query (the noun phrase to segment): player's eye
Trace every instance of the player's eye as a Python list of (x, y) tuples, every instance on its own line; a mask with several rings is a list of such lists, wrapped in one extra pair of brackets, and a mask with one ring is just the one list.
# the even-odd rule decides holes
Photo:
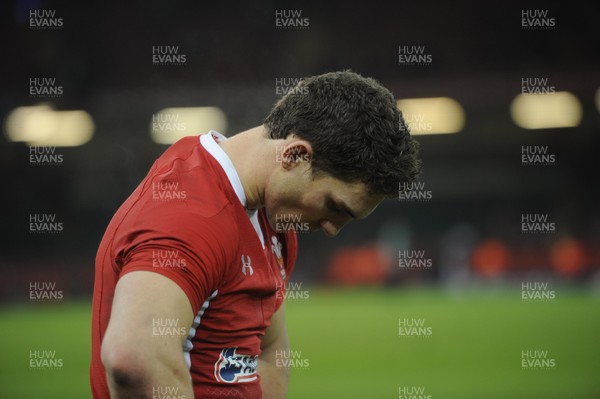
[(331, 211), (336, 213), (340, 213), (342, 212), (335, 204), (331, 198), (330, 197), (327, 201), (327, 208)]

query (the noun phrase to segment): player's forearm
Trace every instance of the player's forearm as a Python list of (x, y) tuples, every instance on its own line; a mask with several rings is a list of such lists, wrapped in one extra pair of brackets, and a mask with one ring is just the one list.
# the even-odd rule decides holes
[(286, 397), (289, 378), (289, 368), (277, 363), (277, 351), (289, 351), (289, 347), (286, 344), (278, 347), (272, 346), (263, 350), (258, 362), (258, 372), (261, 377), (261, 385), (263, 393), (263, 399), (281, 399)]

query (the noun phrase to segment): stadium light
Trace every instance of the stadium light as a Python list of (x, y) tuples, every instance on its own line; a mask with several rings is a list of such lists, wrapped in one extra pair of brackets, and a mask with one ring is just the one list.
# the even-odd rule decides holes
[(92, 138), (94, 130), (94, 123), (90, 115), (84, 110), (57, 111), (46, 105), (18, 107), (11, 111), (7, 117), (5, 125), (6, 136), (9, 141), (18, 142), (25, 142), (31, 146), (79, 146), (85, 144)]
[(171, 144), (186, 136), (206, 133), (212, 129), (224, 134), (227, 127), (227, 121), (225, 113), (219, 107), (186, 107), (184, 108), (169, 108), (163, 109), (153, 115), (150, 124), (150, 135), (153, 141), (159, 144)]
[(513, 100), (510, 106), (511, 117), (516, 125), (525, 129), (542, 129), (553, 128), (574, 127), (578, 126), (582, 118), (582, 107), (577, 97), (569, 92), (564, 91), (547, 94), (519, 94)]
[(444, 134), (457, 133), (463, 129), (465, 122), (465, 113), (459, 102), (451, 98), (445, 97), (435, 97), (433, 98), (423, 98), (401, 99), (397, 101), (397, 106), (402, 112), (404, 119), (413, 135)]

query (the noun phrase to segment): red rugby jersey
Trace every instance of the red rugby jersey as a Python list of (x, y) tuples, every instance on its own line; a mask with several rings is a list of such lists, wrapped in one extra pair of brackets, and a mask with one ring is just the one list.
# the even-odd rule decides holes
[[(291, 273), (297, 252), (295, 232), (280, 234), (270, 228), (263, 209), (250, 214), (244, 208), (246, 199), (238, 176), (230, 160), (217, 143), (226, 138), (215, 132), (202, 136), (186, 137), (174, 144), (155, 162), (147, 176), (114, 215), (101, 242), (96, 259), (92, 322), (92, 358), (90, 372), (91, 386), (94, 398), (109, 398), (105, 372), (100, 357), (100, 347), (109, 320), (115, 287), (119, 278), (129, 272), (141, 270), (156, 272), (168, 277), (182, 288), (191, 303), (195, 317), (188, 334), (182, 353), (189, 367), (196, 397), (209, 399), (226, 397), (261, 398), (260, 378), (256, 371), (261, 340), (273, 314), (283, 301), (284, 284)], [(158, 325), (158, 331), (168, 331), (168, 327)]]

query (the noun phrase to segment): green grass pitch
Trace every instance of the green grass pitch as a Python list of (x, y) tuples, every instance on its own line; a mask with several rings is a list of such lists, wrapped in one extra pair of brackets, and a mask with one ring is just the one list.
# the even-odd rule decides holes
[[(451, 293), (431, 289), (353, 290), (309, 289), (308, 298), (288, 301), (286, 308), (288, 328), (295, 366), (292, 372), (288, 398), (399, 398), (402, 390), (422, 389), (422, 398), (517, 398), (600, 398), (600, 297), (585, 293), (559, 289), (553, 301), (522, 301), (518, 291)], [(5, 307), (0, 309), (0, 398), (82, 399), (90, 397), (88, 381), (90, 318), (88, 302), (65, 302), (52, 304)], [(31, 370), (29, 355), (31, 350), (56, 350), (56, 357), (63, 360), (62, 367), (55, 370)], [(554, 367), (522, 369), (521, 351), (546, 351), (546, 359), (553, 359)], [(399, 336), (399, 319), (420, 319), (431, 335)]]

